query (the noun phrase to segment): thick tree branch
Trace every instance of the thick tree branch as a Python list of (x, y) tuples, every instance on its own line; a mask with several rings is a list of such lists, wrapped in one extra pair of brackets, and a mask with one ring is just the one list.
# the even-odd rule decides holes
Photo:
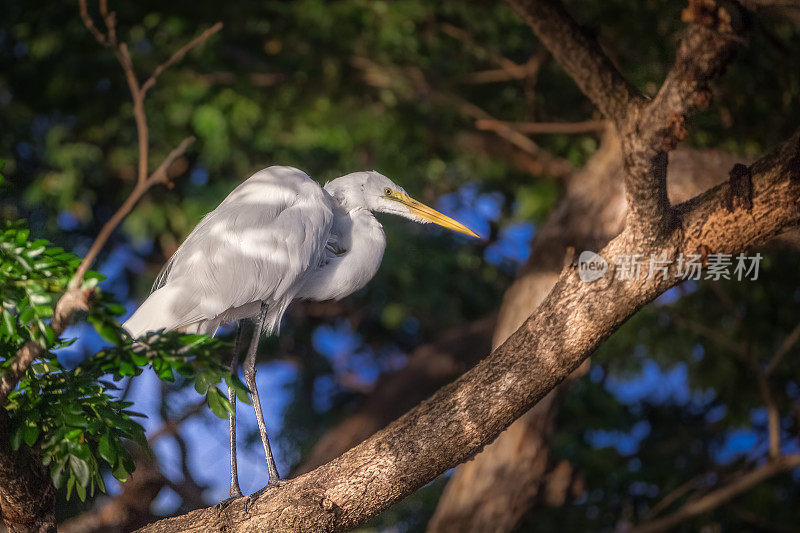
[(800, 453), (777, 458), (754, 470), (743, 475), (729, 484), (711, 492), (696, 500), (690, 501), (675, 512), (665, 517), (651, 521), (634, 528), (631, 533), (653, 533), (670, 530), (679, 524), (689, 519), (714, 509), (771, 477), (781, 473), (786, 472), (800, 466)]
[(603, 51), (595, 39), (570, 16), (559, 2), (551, 0), (507, 0), (507, 2), (529, 26), (586, 96), (591, 99), (604, 115), (620, 126), (634, 105), (643, 103), (644, 99), (639, 92), (619, 71)]
[(280, 487), (269, 490), (252, 503), (240, 498), (222, 511), (208, 508), (152, 524), (143, 531), (182, 531), (220, 529), (232, 531), (261, 530), (343, 531), (357, 526), (477, 452), (575, 370), (601, 344), (637, 310), (677, 283), (677, 256), (707, 249), (712, 253), (736, 253), (758, 245), (777, 234), (800, 223), (800, 185), (791, 180), (791, 161), (797, 155), (798, 135), (752, 166), (753, 197), (751, 209), (727, 210), (730, 187), (726, 182), (675, 208), (681, 229), (655, 243), (631, 232), (629, 226), (600, 253), (610, 263), (609, 275), (617, 271), (617, 258), (635, 253), (665, 255), (675, 262), (666, 278), (658, 277), (624, 281), (611, 275), (595, 283), (582, 283), (574, 266), (565, 267), (552, 291), (537, 310), (508, 340), (456, 381), (447, 386), (366, 441), (331, 462)]
[(706, 107), (710, 99), (709, 83), (723, 71), (732, 55), (740, 35), (747, 26), (747, 13), (735, 1), (691, 0), (684, 14), (684, 20), (693, 23), (682, 39), (675, 63), (654, 100), (649, 103), (619, 72), (591, 36), (580, 27), (555, 0), (507, 0), (531, 28), (580, 88), (617, 127), (621, 135), (626, 172), (625, 182), (628, 205), (628, 224), (638, 226), (637, 232), (655, 237), (660, 232), (670, 232), (674, 223), (674, 215), (667, 196), (666, 182), (668, 154), (686, 134), (685, 120), (692, 111)]
[(735, 2), (718, 3), (714, 0), (690, 0), (689, 7), (684, 10), (684, 20), (692, 23), (685, 33), (678, 48), (675, 62), (654, 100), (645, 106), (639, 106), (625, 124), (620, 125), (624, 158), (627, 170), (625, 182), (627, 200), (629, 208), (628, 223), (640, 226), (643, 233), (652, 234), (668, 230), (673, 221), (673, 215), (667, 196), (666, 177), (667, 155), (686, 135), (685, 123), (690, 114), (707, 106), (711, 99), (710, 83), (722, 73), (732, 56), (746, 26), (746, 12)]

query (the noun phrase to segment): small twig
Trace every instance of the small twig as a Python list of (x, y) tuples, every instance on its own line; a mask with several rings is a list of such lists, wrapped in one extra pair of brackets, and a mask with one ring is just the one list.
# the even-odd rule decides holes
[(495, 131), (500, 128), (510, 128), (525, 134), (574, 134), (601, 131), (607, 128), (609, 124), (607, 120), (593, 120), (578, 122), (509, 122), (497, 120), (478, 119), (475, 125), (477, 129)]
[(478, 43), (469, 32), (450, 23), (444, 22), (439, 25), (442, 32), (466, 45), (465, 47), (478, 51), (484, 55), (493, 63), (500, 67), (500, 71), (505, 73), (506, 79), (519, 79), (534, 75), (538, 72), (540, 66), (543, 60), (535, 60), (540, 56), (534, 56), (525, 64), (521, 65), (493, 51)]
[(685, 482), (674, 489), (665, 496), (645, 515), (644, 519), (649, 520), (658, 515), (673, 503), (692, 490), (701, 481), (703, 476), (697, 476)]
[(109, 43), (106, 37), (95, 25), (88, 11), (86, 0), (79, 0), (79, 12), (82, 20), (85, 26), (98, 42), (104, 46), (109, 46)]
[(745, 474), (728, 484), (715, 490), (696, 500), (686, 504), (673, 513), (663, 518), (645, 523), (632, 529), (632, 533), (651, 533), (669, 530), (688, 519), (709, 511), (727, 502), (736, 496), (750, 489), (756, 485), (773, 476), (791, 470), (800, 465), (800, 454), (793, 454), (779, 457)]
[[(399, 69), (382, 66), (365, 57), (357, 56), (350, 59), (353, 65), (363, 71), (365, 80), (369, 84), (376, 87), (394, 89), (400, 91), (405, 91), (407, 97), (412, 97), (417, 94), (424, 94), (434, 103), (450, 106), (457, 110), (464, 116), (474, 121), (481, 120), (495, 120), (495, 118), (481, 108), (457, 95), (436, 90), (427, 80), (421, 70), (417, 68)], [(493, 132), (499, 137), (517, 148), (542, 161), (552, 174), (559, 175), (567, 174), (572, 165), (567, 161), (554, 156), (539, 147), (536, 143), (526, 136), (510, 127), (500, 127)], [(407, 90), (410, 83), (412, 91)]]
[(70, 284), (72, 288), (80, 285), (86, 272), (94, 262), (101, 249), (104, 247), (110, 236), (116, 228), (132, 210), (141, 197), (156, 183), (165, 183), (167, 179), (166, 172), (172, 162), (182, 155), (195, 138), (191, 136), (185, 139), (173, 150), (167, 156), (154, 173), (142, 182), (138, 183), (125, 201), (109, 220), (104, 224), (95, 240), (79, 266)]
[(692, 320), (689, 320), (672, 312), (671, 317), (677, 324), (690, 330), (696, 334), (704, 337), (732, 351), (743, 358), (746, 354), (745, 347), (715, 329), (709, 327)]
[(166, 61), (157, 67), (149, 78), (142, 84), (141, 89), (143, 95), (147, 93), (149, 89), (154, 86), (159, 76), (167, 69), (182, 59), (189, 51), (203, 43), (214, 34), (220, 31), (223, 26), (223, 22), (218, 22), (186, 44), (177, 51)]
[(594, 37), (575, 21), (557, 0), (537, 0), (533, 1), (505, 0), (529, 26), (586, 96), (592, 100), (606, 117), (618, 124), (622, 122), (632, 109), (643, 103), (644, 99), (637, 89), (624, 77), (599, 45)]
[(491, 69), (480, 71), (465, 75), (459, 79), (460, 82), (470, 84), (482, 84), (493, 83), (517, 80), (525, 80), (530, 81), (535, 80), (545, 62), (549, 57), (549, 53), (546, 49), (542, 48), (535, 52), (525, 64), (515, 66), (513, 69), (505, 68)]
[(115, 12), (108, 12), (107, 0), (100, 0), (100, 13), (103, 19), (108, 32), (108, 42), (113, 46), (117, 45), (116, 28), (116, 21)]
[(768, 414), (768, 430), (769, 458), (776, 459), (781, 454), (780, 431), (780, 415), (771, 393), (768, 377), (752, 350), (747, 350), (751, 364), (755, 372), (761, 396)]
[(779, 365), (783, 358), (794, 346), (800, 339), (800, 322), (790, 333), (785, 339), (763, 371), (768, 377), (774, 372), (775, 368)]

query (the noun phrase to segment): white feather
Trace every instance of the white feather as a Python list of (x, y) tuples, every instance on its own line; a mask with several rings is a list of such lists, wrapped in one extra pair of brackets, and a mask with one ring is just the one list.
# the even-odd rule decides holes
[[(355, 173), (333, 181), (323, 189), (305, 173), (292, 167), (269, 167), (253, 175), (234, 190), (218, 207), (203, 218), (175, 253), (157, 279), (154, 292), (123, 326), (135, 337), (157, 329), (196, 331), (213, 335), (220, 323), (256, 316), (262, 301), (268, 303), (270, 312), (265, 327), (266, 333), (276, 333), (285, 310), (294, 298), (322, 300), (341, 298), (363, 287), (376, 274), (386, 245), (382, 227), (370, 212), (365, 189), (366, 180), (376, 181), (371, 187), (381, 192), (384, 185), (397, 186), (376, 172)], [(347, 202), (339, 201), (338, 196), (346, 197)]]

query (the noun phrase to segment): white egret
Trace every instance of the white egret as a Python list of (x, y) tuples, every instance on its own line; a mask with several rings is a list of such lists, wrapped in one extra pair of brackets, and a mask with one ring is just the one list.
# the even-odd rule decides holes
[[(421, 223), (433, 223), (475, 237), (475, 233), (462, 224), (415, 200), (388, 178), (375, 171), (357, 172), (335, 179), (322, 187), (301, 170), (285, 166), (273, 166), (256, 173), (236, 188), (218, 207), (203, 218), (169, 260), (156, 279), (152, 293), (123, 326), (134, 337), (161, 329), (214, 334), (221, 323), (239, 321), (231, 369), (236, 372), (242, 332), (241, 320), (255, 318), (256, 324), (244, 363), (244, 376), (254, 407), (268, 468), (268, 487), (280, 480), (271, 451), (255, 381), (257, 345), (262, 333), (273, 335), (278, 333), (282, 316), (291, 302), (298, 299), (337, 300), (362, 288), (375, 274), (381, 262), (385, 247), (384, 231), (373, 213), (390, 213)], [(230, 497), (242, 497), (237, 478), (235, 392), (231, 389), (228, 396), (234, 410), (230, 416), (231, 480)]]

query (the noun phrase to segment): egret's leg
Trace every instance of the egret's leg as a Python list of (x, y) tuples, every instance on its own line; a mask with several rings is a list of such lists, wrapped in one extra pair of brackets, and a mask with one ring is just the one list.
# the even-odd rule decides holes
[[(231, 405), (232, 409), (229, 414), (230, 456), (230, 498), (237, 498), (243, 496), (238, 481), (237, 458), (236, 421), (236, 395), (234, 387), (228, 387), (228, 399)], [(237, 332), (230, 366), (232, 374), (237, 375), (243, 333), (243, 325), (240, 321), (237, 326)]]
[(244, 363), (244, 375), (246, 384), (250, 390), (250, 395), (255, 412), (264, 449), (268, 472), (268, 486), (279, 483), (280, 479), (271, 450), (261, 407), (255, 379), (256, 373), (256, 356), (258, 345), (268, 310), (267, 305), (262, 302), (261, 307), (261, 311), (252, 337), (247, 356)]

